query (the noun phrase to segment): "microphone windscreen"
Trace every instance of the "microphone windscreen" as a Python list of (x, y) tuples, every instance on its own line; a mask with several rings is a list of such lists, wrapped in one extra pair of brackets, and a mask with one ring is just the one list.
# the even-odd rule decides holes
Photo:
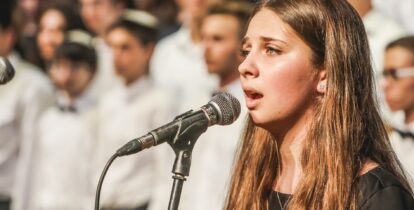
[(239, 117), (241, 109), (240, 102), (235, 97), (228, 93), (224, 92), (222, 93), (216, 94), (211, 100), (209, 103), (215, 105), (215, 107), (218, 107), (218, 120), (217, 124), (222, 125), (228, 125), (234, 122)]

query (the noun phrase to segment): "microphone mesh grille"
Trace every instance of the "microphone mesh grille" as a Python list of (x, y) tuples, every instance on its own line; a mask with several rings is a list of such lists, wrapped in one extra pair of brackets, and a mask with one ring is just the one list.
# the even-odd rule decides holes
[(4, 84), (8, 82), (12, 79), (14, 75), (14, 71), (13, 67), (7, 59), (7, 58), (0, 57), (0, 85)]
[(216, 95), (212, 98), (211, 102), (216, 104), (219, 108), (218, 113), (219, 111), (219, 120), (217, 124), (224, 125), (228, 125), (232, 123), (238, 118), (240, 114), (241, 108), (239, 101), (233, 96), (228, 93), (224, 92)]
[(3, 59), (1, 57), (0, 60), (0, 81), (2, 81), (6, 79), (7, 75), (6, 69), (7, 67)]

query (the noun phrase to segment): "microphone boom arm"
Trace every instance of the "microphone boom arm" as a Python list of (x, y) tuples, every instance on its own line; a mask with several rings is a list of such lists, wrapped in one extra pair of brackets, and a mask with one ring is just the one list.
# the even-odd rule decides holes
[[(132, 140), (119, 149), (117, 151), (118, 156), (123, 156), (133, 154), (139, 152), (143, 150), (160, 144), (166, 142), (170, 143), (178, 141), (179, 137), (185, 135), (190, 135), (185, 133), (193, 127), (193, 124), (196, 125), (200, 123), (205, 124), (207, 130), (209, 123), (207, 112), (203, 109), (195, 111), (191, 110), (178, 116), (171, 122), (167, 124), (152, 131), (145, 135)], [(175, 138), (171, 139), (171, 133), (175, 133), (174, 137)]]

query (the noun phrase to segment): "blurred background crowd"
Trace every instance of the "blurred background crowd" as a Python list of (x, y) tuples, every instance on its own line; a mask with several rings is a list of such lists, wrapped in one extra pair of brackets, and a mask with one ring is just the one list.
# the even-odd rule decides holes
[[(230, 92), (242, 103), (242, 114), (232, 126), (210, 128), (198, 141), (193, 152), (193, 162), (189, 178), (185, 183), (180, 204), (182, 210), (207, 210), (222, 209), (235, 155), (247, 112), (239, 79), (238, 66), (242, 60), (240, 48), (249, 16), (258, 0), (29, 0), (1, 0), (0, 5), (0, 56), (9, 59), (17, 72), (12, 81), (0, 87), (0, 210), (57, 210), (92, 209), (97, 180), (106, 162), (116, 150), (130, 140), (170, 121), (179, 114), (204, 105), (217, 92)], [(369, 40), (377, 86), (378, 100), (385, 121), (390, 129), (390, 138), (397, 154), (409, 173), (414, 174), (414, 63), (414, 0), (348, 0), (363, 18)], [(167, 144), (114, 161), (104, 182), (101, 199), (102, 209), (125, 210), (161, 210), (167, 208), (172, 183), (171, 172), (175, 153)]]

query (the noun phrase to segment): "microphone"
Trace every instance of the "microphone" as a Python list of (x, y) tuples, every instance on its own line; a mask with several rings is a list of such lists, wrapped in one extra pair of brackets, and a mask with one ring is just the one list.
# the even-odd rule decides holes
[(15, 71), (13, 67), (7, 58), (1, 57), (0, 58), (0, 85), (3, 85), (7, 83), (14, 77)]
[(228, 93), (218, 93), (208, 103), (196, 111), (190, 110), (178, 116), (171, 122), (153, 130), (147, 134), (138, 138), (132, 140), (126, 144), (117, 151), (117, 155), (121, 156), (133, 154), (143, 150), (144, 149), (161, 144), (167, 141), (173, 141), (182, 135), (186, 135), (190, 132), (195, 132), (200, 136), (208, 127), (216, 124), (221, 125), (228, 125), (234, 122), (240, 114), (241, 109), (239, 101), (233, 96)]

